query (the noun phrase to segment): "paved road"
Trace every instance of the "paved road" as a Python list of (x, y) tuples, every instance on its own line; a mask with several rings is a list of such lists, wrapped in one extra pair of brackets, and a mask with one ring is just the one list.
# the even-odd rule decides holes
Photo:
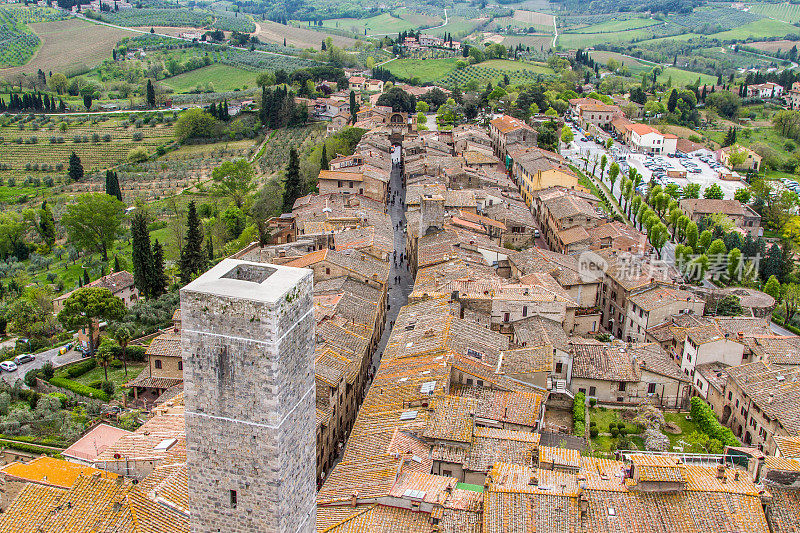
[(790, 336), (795, 336), (795, 334), (781, 326), (773, 322), (770, 322), (770, 327), (773, 332), (779, 335)]
[(35, 360), (19, 366), (17, 371), (13, 372), (0, 371), (0, 378), (10, 384), (13, 384), (17, 379), (22, 380), (24, 376), (29, 370), (41, 368), (46, 362), (51, 362), (55, 368), (72, 363), (81, 359), (81, 352), (73, 350), (63, 355), (59, 355), (59, 348), (54, 348), (37, 354)]

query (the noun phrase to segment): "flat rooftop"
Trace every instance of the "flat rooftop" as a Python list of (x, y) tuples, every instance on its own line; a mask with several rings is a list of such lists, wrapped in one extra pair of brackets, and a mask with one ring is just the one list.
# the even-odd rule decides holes
[(230, 259), (225, 259), (214, 267), (184, 287), (180, 292), (199, 293), (213, 295), (229, 298), (264, 302), (269, 303), (276, 303), (290, 290), (305, 278), (312, 275), (312, 271), (308, 269)]

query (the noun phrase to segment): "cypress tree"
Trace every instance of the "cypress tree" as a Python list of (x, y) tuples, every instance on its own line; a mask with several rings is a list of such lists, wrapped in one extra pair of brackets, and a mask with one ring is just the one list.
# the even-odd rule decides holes
[(121, 190), (119, 185), (118, 176), (115, 171), (110, 170), (106, 170), (105, 190), (106, 194), (116, 197), (120, 201), (122, 201), (122, 197)]
[(114, 272), (120, 272), (122, 269), (119, 260), (118, 256), (115, 256), (114, 261)]
[(208, 258), (209, 261), (213, 261), (214, 257), (213, 241), (212, 240), (211, 236), (209, 235), (207, 242), (206, 250)]
[(81, 161), (78, 155), (73, 151), (72, 152), (69, 158), (68, 169), (68, 175), (72, 181), (78, 181), (84, 177), (84, 170), (82, 166)]
[(350, 106), (350, 110), (352, 123), (355, 123), (358, 110), (359, 110), (358, 104), (356, 98), (355, 91), (351, 90), (349, 95), (350, 103), (349, 101)]
[(48, 248), (54, 245), (56, 238), (56, 234), (54, 217), (50, 208), (46, 201), (44, 201), (39, 211), (39, 218), (38, 231), (42, 239)]
[(329, 168), (329, 162), (328, 157), (326, 151), (326, 144), (323, 142), (321, 158), (320, 169), (323, 170), (328, 170)]
[(83, 284), (84, 286), (89, 284), (91, 282), (88, 271), (85, 268), (83, 271)]
[(668, 101), (667, 108), (670, 113), (674, 113), (677, 103), (678, 99), (678, 95), (677, 90), (673, 89), (670, 94)]
[(145, 213), (141, 210), (137, 210), (134, 214), (131, 224), (132, 246), (132, 266), (134, 278), (134, 284), (142, 295), (149, 299), (152, 295), (152, 281), (153, 257), (150, 245), (149, 233), (147, 229), (147, 219)]
[[(196, 275), (198, 275), (204, 271), (207, 263), (207, 258), (202, 246), (203, 242), (203, 235), (199, 218), (197, 214), (194, 201), (190, 201), (188, 206), (187, 221), (187, 231), (184, 248), (181, 251), (179, 262), (180, 275), (182, 283), (188, 283)], [(298, 179), (299, 177), (299, 164), (298, 166)]]
[(289, 157), (289, 162), (286, 169), (285, 186), (283, 198), (283, 213), (290, 213), (297, 198), (301, 197), (303, 193), (303, 185), (301, 180), (298, 153), (294, 147), (291, 147)]
[(146, 89), (146, 99), (148, 107), (152, 108), (155, 107), (156, 102), (155, 97), (155, 92), (152, 80), (148, 79)]
[(157, 298), (167, 291), (168, 280), (165, 273), (163, 248), (157, 239), (153, 242), (152, 255), (153, 258), (151, 276), (152, 285), (151, 287), (153, 298)]

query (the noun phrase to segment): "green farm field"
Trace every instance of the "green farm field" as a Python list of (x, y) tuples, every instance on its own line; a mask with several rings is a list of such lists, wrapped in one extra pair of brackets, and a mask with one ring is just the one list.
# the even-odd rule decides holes
[(658, 77), (659, 82), (664, 82), (672, 78), (672, 87), (682, 87), (688, 84), (694, 84), (699, 77), (701, 84), (715, 84), (718, 79), (714, 76), (708, 75), (680, 69), (673, 67), (667, 67)]
[(656, 65), (651, 63), (643, 61), (614, 52), (602, 51), (595, 51), (590, 53), (592, 59), (603, 64), (607, 64), (610, 59), (614, 59), (622, 65), (627, 66), (633, 75), (653, 69), (652, 68)]
[(795, 35), (800, 32), (797, 27), (781, 21), (764, 18), (728, 31), (712, 34), (709, 37), (721, 40), (735, 40), (758, 39), (773, 37), (784, 37), (791, 34)]
[(162, 84), (171, 88), (177, 93), (184, 93), (189, 92), (198, 87), (204, 88), (211, 85), (216, 92), (226, 92), (255, 86), (255, 80), (257, 73), (228, 65), (220, 64), (213, 64), (202, 68), (163, 80)]
[(553, 35), (511, 35), (503, 37), (502, 44), (508, 48), (517, 46), (518, 45), (529, 47), (534, 50), (549, 50), (551, 47), (553, 39)]
[(344, 18), (324, 20), (321, 29), (331, 29), (349, 32), (357, 36), (394, 34), (402, 31), (438, 25), (444, 21), (440, 18), (428, 16), (405, 9), (400, 9), (395, 14), (385, 13), (364, 19)]
[(393, 75), (404, 78), (411, 78), (415, 77), (419, 78), (422, 83), (436, 81), (446, 76), (454, 70), (458, 59), (454, 58), (444, 58), (440, 59), (398, 59), (388, 63), (383, 67), (390, 71)]
[[(565, 48), (584, 48), (602, 43), (613, 43), (630, 42), (636, 40), (643, 40), (653, 35), (653, 29), (659, 26), (652, 25), (647, 27), (628, 30), (611, 31), (600, 33), (564, 33), (559, 35), (557, 43)], [(580, 31), (586, 31), (589, 28), (585, 28)]]
[(774, 19), (792, 24), (800, 22), (800, 5), (786, 2), (779, 3), (765, 3), (753, 4), (748, 11), (763, 15)]
[(635, 30), (663, 24), (662, 22), (654, 19), (635, 18), (621, 20), (615, 19), (572, 30), (566, 30), (566, 33), (593, 34), (618, 32)]

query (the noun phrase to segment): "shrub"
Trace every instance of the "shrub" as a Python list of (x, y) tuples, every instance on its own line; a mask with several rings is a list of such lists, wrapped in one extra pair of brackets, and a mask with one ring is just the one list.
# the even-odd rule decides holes
[(126, 350), (126, 355), (128, 360), (139, 362), (145, 361), (145, 348), (141, 346), (129, 346)]
[(116, 359), (112, 361), (109, 366), (116, 369), (124, 367), (122, 361)]
[(51, 393), (47, 395), (54, 398), (60, 400), (62, 409), (64, 407), (69, 403), (69, 399), (67, 395), (62, 393), (54, 392), (56, 393)]
[(52, 385), (66, 389), (79, 395), (97, 399), (108, 402), (109, 396), (104, 391), (93, 388), (65, 378), (55, 377), (49, 381)]
[(738, 446), (739, 442), (734, 435), (731, 429), (721, 425), (708, 404), (698, 397), (691, 398), (691, 417), (699, 429), (704, 433), (710, 437), (719, 440), (723, 445), (732, 446)]
[(597, 399), (595, 398), (590, 398), (589, 402), (591, 407), (595, 407), (597, 403)]
[(593, 426), (591, 427), (590, 428), (590, 437), (593, 438), (597, 438), (599, 434), (599, 431), (597, 427)]
[(575, 396), (573, 404), (573, 428), (575, 436), (583, 436), (585, 433), (585, 394), (579, 392)]
[(33, 388), (36, 384), (36, 379), (39, 375), (40, 371), (39, 369), (34, 369), (27, 371), (24, 377), (24, 382), (27, 386)]
[(142, 148), (136, 148), (129, 151), (128, 157), (128, 161), (132, 163), (139, 163), (147, 161), (148, 155), (146, 149)]
[(575, 436), (582, 437), (585, 435), (585, 424), (582, 422), (578, 422), (574, 424), (573, 428), (573, 432)]
[(592, 420), (591, 422), (590, 420), (590, 427), (596, 427), (596, 422)]
[(52, 363), (48, 361), (41, 367), (41, 371), (42, 375), (45, 380), (50, 380), (54, 375), (54, 369)]
[(115, 390), (115, 386), (114, 383), (109, 381), (104, 381), (106, 382), (103, 382), (101, 387), (102, 391), (106, 393), (109, 397), (113, 395)]
[(617, 437), (619, 433), (618, 429), (615, 427), (610, 427), (609, 433), (610, 432), (612, 438), (617, 438)]
[(68, 378), (73, 379), (83, 375), (96, 368), (97, 364), (96, 360), (92, 358), (73, 365), (67, 368), (67, 374)]
[(132, 138), (133, 141), (140, 141), (143, 139), (143, 135), (142, 133), (137, 131), (133, 133)]

